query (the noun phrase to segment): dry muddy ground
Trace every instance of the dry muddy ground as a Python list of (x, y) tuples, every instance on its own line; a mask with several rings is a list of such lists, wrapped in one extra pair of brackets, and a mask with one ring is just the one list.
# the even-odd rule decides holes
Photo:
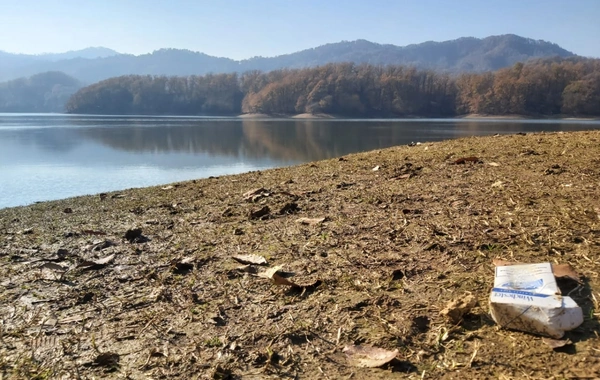
[[(519, 378), (596, 378), (600, 372), (599, 304), (600, 287), (600, 131), (473, 138), (392, 148), (299, 166), (63, 200), (0, 211), (0, 379), (95, 378), (272, 379)], [(493, 258), (523, 262), (570, 263), (582, 277), (582, 284), (562, 282), (563, 289), (584, 309), (584, 324), (566, 335), (574, 343), (554, 350), (535, 335), (499, 328), (489, 316), (488, 299), (494, 276)], [(394, 360), (377, 368), (355, 367), (342, 348), (353, 344), (398, 351)], [(478, 297), (479, 304), (455, 324), (439, 314), (446, 303), (467, 291)], [(292, 281), (300, 286), (279, 285), (259, 274), (277, 266), (293, 277), (274, 276), (277, 283)], [(244, 264), (232, 259), (235, 255), (262, 255), (267, 264)], [(479, 160), (455, 164), (461, 158), (474, 156)]]

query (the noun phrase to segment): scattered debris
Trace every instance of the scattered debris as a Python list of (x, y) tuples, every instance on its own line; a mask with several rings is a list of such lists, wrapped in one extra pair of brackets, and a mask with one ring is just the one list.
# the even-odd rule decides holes
[(280, 215), (291, 214), (295, 213), (301, 210), (299, 208), (297, 203), (295, 203), (291, 202), (293, 203), (288, 203), (283, 206), (280, 210), (279, 213)]
[(543, 339), (542, 337), (542, 342), (547, 345), (553, 349), (555, 349), (567, 346), (573, 344), (573, 342), (569, 339), (560, 340), (558, 339), (553, 339), (544, 337)]
[(115, 243), (110, 240), (97, 240), (92, 243), (92, 244), (85, 247), (86, 250), (93, 251), (100, 251), (105, 249), (114, 245), (114, 244)]
[(163, 190), (170, 190), (174, 188), (174, 186), (173, 185), (169, 185), (164, 187), (160, 188)]
[(118, 354), (110, 352), (106, 352), (98, 355), (95, 359), (93, 363), (93, 365), (106, 367), (114, 367), (118, 366), (120, 360), (120, 356)]
[(73, 212), (72, 208), (68, 207), (64, 209), (63, 212), (63, 213), (68, 214), (74, 213)]
[(133, 243), (139, 241), (142, 236), (142, 229), (140, 228), (133, 228), (135, 229), (130, 229), (125, 232), (124, 238), (131, 243)]
[(45, 263), (38, 268), (43, 269), (49, 269), (57, 271), (61, 271), (63, 272), (69, 269), (67, 268), (69, 267), (64, 267), (58, 264), (50, 262), (47, 262)]
[(457, 165), (463, 165), (469, 162), (481, 164), (484, 162), (478, 158), (478, 157), (473, 156), (469, 156), (471, 157), (466, 157), (460, 158), (454, 161), (452, 164)]
[(265, 265), (267, 264), (267, 260), (262, 256), (254, 254), (246, 254), (244, 255), (236, 255), (232, 256), (232, 259), (242, 264), (246, 264)]
[(533, 333), (559, 339), (568, 331), (578, 327), (583, 321), (582, 309), (569, 296), (561, 296), (550, 263), (541, 263), (506, 266), (497, 266), (494, 283), (490, 298), (491, 316), (501, 327)]
[(293, 273), (283, 272), (281, 266), (276, 266), (271, 268), (270, 268), (265, 271), (258, 274), (259, 277), (261, 277), (272, 280), (275, 285), (286, 285), (295, 287), (299, 286), (286, 278), (293, 277)]
[(236, 268), (237, 271), (242, 272), (253, 274), (258, 274), (258, 269), (256, 266), (249, 264), (248, 265), (240, 266)]
[(102, 231), (95, 230), (91, 230), (87, 229), (88, 230), (83, 230), (82, 229), (81, 234), (88, 235), (102, 236), (106, 235), (106, 232)]
[(296, 220), (296, 222), (301, 224), (314, 226), (315, 225), (323, 223), (326, 219), (325, 217), (317, 218), (307, 218), (303, 217), (305, 218), (300, 218)]
[(82, 268), (91, 270), (95, 270), (104, 268), (105, 266), (113, 261), (115, 257), (115, 254), (112, 254), (108, 256), (98, 260), (92, 261), (86, 260), (77, 265), (78, 268)]
[(267, 206), (263, 206), (263, 207), (257, 210), (251, 211), (249, 215), (249, 219), (252, 220), (258, 219), (262, 219), (266, 217), (270, 214), (270, 208)]
[(400, 167), (395, 169), (392, 174), (391, 179), (408, 179), (416, 176), (422, 171), (422, 167), (413, 165), (411, 162), (406, 162)]
[(194, 269), (194, 265), (195, 257), (188, 257), (178, 260), (174, 260), (172, 261), (173, 269), (173, 273), (180, 274), (187, 274), (193, 270)]
[(462, 320), (463, 316), (469, 313), (477, 304), (477, 297), (470, 292), (466, 292), (459, 297), (454, 299), (447, 304), (444, 309), (440, 310), (440, 315), (449, 319), (453, 323), (457, 324)]
[(500, 165), (499, 163), (493, 162), (488, 162), (487, 165), (494, 167), (499, 167)]
[(377, 166), (376, 166), (370, 170), (374, 171), (379, 171), (380, 167), (378, 164)]
[(380, 367), (390, 362), (395, 359), (399, 352), (398, 349), (391, 351), (375, 347), (358, 345), (348, 345), (344, 347), (343, 351), (346, 355), (350, 364), (355, 367), (370, 368)]
[(336, 187), (338, 189), (346, 189), (356, 184), (354, 183), (340, 182), (342, 183), (337, 184)]
[(547, 175), (558, 175), (564, 172), (566, 170), (559, 165), (557, 164), (554, 165), (552, 165), (551, 168), (547, 169), (546, 169), (544, 173)]
[(252, 202), (256, 202), (262, 198), (270, 196), (270, 192), (266, 189), (261, 187), (262, 188), (257, 188), (249, 191), (243, 194), (243, 197), (245, 201)]

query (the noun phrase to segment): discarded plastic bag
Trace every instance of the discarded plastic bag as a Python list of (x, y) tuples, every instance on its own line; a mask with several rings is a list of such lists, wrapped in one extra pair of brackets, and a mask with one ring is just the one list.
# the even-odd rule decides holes
[(496, 266), (494, 285), (490, 298), (490, 306), (492, 318), (502, 327), (551, 337), (557, 339), (563, 337), (565, 331), (572, 330), (583, 323), (583, 314), (581, 309), (572, 298), (560, 294), (550, 263)]

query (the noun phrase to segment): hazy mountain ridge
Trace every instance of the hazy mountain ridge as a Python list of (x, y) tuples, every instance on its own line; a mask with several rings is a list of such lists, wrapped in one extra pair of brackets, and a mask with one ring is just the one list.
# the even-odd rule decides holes
[[(162, 49), (138, 56), (123, 54), (111, 55), (112, 50), (104, 48), (91, 48), (76, 52), (35, 56), (19, 55), (0, 52), (0, 81), (22, 77), (48, 71), (61, 71), (76, 78), (85, 83), (92, 83), (111, 77), (133, 74), (142, 75), (203, 75), (209, 73), (245, 72), (251, 70), (267, 71), (284, 68), (304, 68), (339, 62), (366, 63), (376, 65), (403, 65), (446, 72), (476, 72), (497, 70), (528, 59), (558, 56), (567, 57), (575, 55), (551, 42), (535, 40), (509, 34), (481, 39), (470, 37), (440, 42), (427, 42), (404, 46), (374, 43), (364, 40), (338, 42), (275, 57), (256, 57), (239, 61), (187, 50), (173, 49)], [(91, 54), (100, 54), (100, 58), (89, 58)]]
[(37, 74), (28, 78), (20, 78), (6, 82), (0, 83), (0, 112), (63, 112), (65, 103), (82, 85), (78, 80), (61, 72), (48, 72)]

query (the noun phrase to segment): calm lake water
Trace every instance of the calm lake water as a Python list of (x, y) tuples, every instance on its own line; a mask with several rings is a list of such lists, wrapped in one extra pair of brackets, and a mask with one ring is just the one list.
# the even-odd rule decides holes
[(164, 184), (179, 181), (291, 165), (364, 151), (417, 142), (436, 141), (467, 136), (542, 131), (568, 131), (600, 129), (600, 121), (451, 120), (331, 120), (269, 119), (265, 120), (221, 118), (91, 116), (69, 115), (15, 114), (0, 114), (0, 208), (30, 204), (34, 202), (136, 187)]

